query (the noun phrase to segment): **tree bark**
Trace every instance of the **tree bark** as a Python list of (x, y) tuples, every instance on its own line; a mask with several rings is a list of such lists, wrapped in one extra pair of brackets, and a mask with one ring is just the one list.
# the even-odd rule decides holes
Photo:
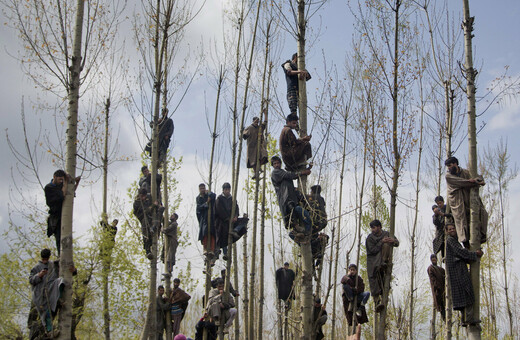
[(75, 20), (72, 62), (71, 68), (69, 69), (71, 81), (68, 88), (68, 109), (66, 151), (66, 172), (70, 176), (68, 190), (63, 203), (62, 213), (61, 236), (60, 277), (63, 278), (65, 285), (62, 295), (63, 303), (59, 315), (60, 334), (58, 339), (69, 340), (72, 336), (72, 273), (69, 269), (73, 264), (73, 218), (74, 192), (76, 172), (77, 136), (78, 113), (80, 82), (80, 78), (82, 59), (81, 53), (82, 49), (82, 34), (84, 15), (84, 0), (76, 0), (77, 8)]

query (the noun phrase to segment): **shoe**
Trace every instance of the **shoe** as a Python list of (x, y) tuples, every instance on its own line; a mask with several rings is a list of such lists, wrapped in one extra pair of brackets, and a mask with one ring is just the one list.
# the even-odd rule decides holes
[(162, 273), (162, 276), (165, 278), (171, 278), (172, 276), (172, 274), (170, 273)]
[(223, 261), (227, 261), (228, 259), (227, 255), (224, 255), (223, 257)]
[(362, 312), (361, 309), (357, 309), (356, 314), (357, 317), (361, 317), (362, 316)]
[(146, 257), (151, 260), (153, 259), (153, 254), (151, 252), (147, 252)]
[(383, 311), (385, 307), (386, 306), (382, 303), (381, 303), (377, 305), (375, 309), (376, 313), (379, 313)]
[(209, 259), (213, 259), (214, 255), (214, 252), (209, 251), (205, 251), (207, 252), (204, 252), (205, 257)]
[(229, 329), (230, 331), (231, 326), (224, 326), (223, 333), (225, 334), (229, 334)]

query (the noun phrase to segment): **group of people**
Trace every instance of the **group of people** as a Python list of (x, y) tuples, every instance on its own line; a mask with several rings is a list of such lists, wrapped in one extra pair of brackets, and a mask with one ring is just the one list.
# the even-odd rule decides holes
[[(437, 196), (432, 207), (433, 213), (432, 217), (435, 228), (435, 236), (433, 240), (433, 253), (430, 257), (431, 263), (427, 270), (430, 281), (434, 305), (436, 310), (440, 312), (443, 320), (445, 319), (446, 279), (446, 270), (449, 279), (453, 309), (461, 312), (462, 326), (474, 325), (478, 326), (481, 321), (474, 317), (473, 308), (475, 297), (467, 264), (477, 261), (484, 254), (480, 248), (475, 251), (469, 251), (470, 241), (476, 241), (480, 244), (487, 241), (487, 229), (488, 215), (479, 196), (476, 214), (477, 240), (472, 240), (470, 236), (470, 193), (472, 188), (478, 188), (486, 184), (481, 176), (471, 178), (469, 171), (460, 167), (458, 159), (452, 156), (444, 162), (447, 168), (446, 179), (448, 196), (446, 205), (442, 196)], [(447, 270), (439, 266), (437, 256), (440, 251)]]
[(180, 288), (180, 279), (176, 278), (173, 281), (173, 288), (168, 296), (164, 296), (165, 290), (162, 285), (158, 287), (158, 292), (156, 300), (156, 315), (157, 321), (156, 326), (157, 336), (157, 340), (163, 340), (163, 334), (167, 328), (167, 320), (166, 316), (169, 312), (171, 316), (171, 327), (172, 335), (175, 336), (180, 333), (180, 326), (183, 319), (191, 297), (190, 295)]

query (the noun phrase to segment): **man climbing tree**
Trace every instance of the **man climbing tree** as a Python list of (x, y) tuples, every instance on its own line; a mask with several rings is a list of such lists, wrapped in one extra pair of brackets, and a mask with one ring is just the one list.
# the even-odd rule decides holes
[(299, 79), (303, 79), (307, 81), (311, 79), (311, 77), (308, 71), (304, 69), (298, 69), (297, 62), (298, 64), (298, 53), (293, 53), (291, 60), (288, 60), (281, 65), (283, 69), (285, 74), (287, 85), (287, 99), (291, 115), (292, 114), (297, 115), (299, 84)]
[(298, 129), (298, 116), (294, 114), (289, 114), (286, 119), (286, 124), (282, 130), (280, 135), (279, 142), (281, 155), (288, 171), (297, 171), (306, 167), (308, 158), (309, 160), (312, 156), (312, 150), (310, 142), (312, 135), (297, 138), (292, 131), (294, 129)]

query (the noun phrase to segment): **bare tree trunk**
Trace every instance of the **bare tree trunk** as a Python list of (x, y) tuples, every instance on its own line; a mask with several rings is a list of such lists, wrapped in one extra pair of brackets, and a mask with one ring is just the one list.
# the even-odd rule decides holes
[(66, 179), (69, 183), (68, 190), (63, 203), (61, 222), (61, 240), (60, 275), (63, 279), (65, 284), (62, 294), (63, 303), (59, 315), (60, 334), (58, 339), (70, 339), (72, 336), (72, 273), (69, 269), (73, 264), (73, 218), (74, 192), (76, 172), (77, 136), (78, 111), (79, 101), (80, 79), (82, 60), (81, 52), (82, 48), (82, 34), (84, 14), (84, 0), (76, 0), (77, 8), (75, 20), (73, 46), (72, 65), (69, 70), (71, 82), (68, 89), (68, 121), (66, 147), (66, 172), (71, 177)]
[[(102, 252), (102, 275), (103, 297), (103, 308), (104, 332), (105, 340), (110, 340), (110, 322), (109, 299), (109, 288), (108, 279), (111, 261), (111, 250), (108, 252)], [(107, 209), (107, 193), (108, 161), (108, 149), (109, 127), (110, 97), (106, 99), (105, 108), (105, 133), (103, 163), (103, 181), (102, 216), (103, 226), (108, 226)], [(108, 228), (102, 230), (102, 240), (101, 249), (108, 249), (106, 248), (113, 245), (108, 243), (111, 242), (111, 236)]]
[[(465, 53), (465, 62), (464, 69), (466, 77), (466, 87), (468, 118), (468, 127), (469, 171), (472, 178), (476, 178), (478, 165), (477, 158), (476, 119), (476, 105), (475, 96), (476, 90), (475, 83), (476, 71), (473, 67), (473, 59), (472, 44), (474, 17), (470, 17), (469, 0), (463, 0), (463, 6), (464, 18), (463, 25), (465, 41), (464, 47)], [(479, 191), (478, 187), (473, 187), (470, 192), (470, 250), (473, 251), (480, 249), (479, 214)], [(475, 301), (473, 307), (474, 312), (473, 317), (476, 321), (480, 319), (480, 281), (479, 277), (480, 263), (480, 259), (470, 264), (470, 275), (475, 297)], [(473, 340), (481, 338), (481, 331), (479, 325), (470, 325), (468, 328), (468, 339)]]

